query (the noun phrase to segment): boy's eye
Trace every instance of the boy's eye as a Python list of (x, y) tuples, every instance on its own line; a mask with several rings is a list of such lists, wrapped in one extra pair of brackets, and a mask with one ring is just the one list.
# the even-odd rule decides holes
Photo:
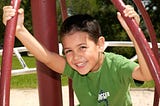
[(85, 46), (81, 46), (80, 49), (82, 50), (86, 50), (87, 47)]
[(81, 46), (81, 48), (88, 48), (85, 46)]
[(65, 50), (64, 53), (65, 55), (70, 53), (72, 51), (70, 50)]

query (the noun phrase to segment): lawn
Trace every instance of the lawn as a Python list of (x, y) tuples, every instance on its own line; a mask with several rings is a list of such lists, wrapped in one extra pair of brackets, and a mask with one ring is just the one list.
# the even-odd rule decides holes
[[(11, 81), (11, 88), (37, 88), (37, 75), (36, 73), (34, 74), (21, 75), (17, 76), (12, 76)], [(35, 58), (33, 57), (23, 56), (23, 58), (25, 61), (28, 67), (33, 68), (35, 67)], [(13, 60), (12, 65), (12, 69), (18, 69), (22, 68), (22, 67), (19, 62), (17, 58), (14, 55), (12, 62)], [(154, 87), (154, 82), (152, 81), (148, 81), (150, 82), (147, 82), (141, 86), (140, 87), (146, 88), (150, 88)], [(64, 76), (63, 77), (62, 75), (61, 80), (63, 86), (68, 84), (68, 78)], [(133, 84), (131, 84), (131, 87), (134, 87), (132, 88), (137, 87)], [(0, 64), (1, 62), (1, 56), (0, 58)]]
[[(21, 75), (16, 76), (12, 76), (11, 81), (11, 88), (37, 88), (38, 83), (37, 78), (37, 74), (35, 73), (31, 74)], [(23, 58), (29, 68), (33, 68), (36, 67), (36, 62), (34, 57), (25, 56), (21, 57)], [(22, 67), (20, 63), (16, 57), (14, 56), (13, 55), (12, 64), (12, 69), (21, 69)], [(68, 78), (64, 76), (63, 77), (62, 75), (61, 80), (63, 86), (68, 84)], [(0, 64), (2, 59), (2, 58), (0, 55)]]

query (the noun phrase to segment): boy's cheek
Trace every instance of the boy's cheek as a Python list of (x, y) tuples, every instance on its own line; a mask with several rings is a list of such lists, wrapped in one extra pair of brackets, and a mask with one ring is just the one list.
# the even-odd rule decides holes
[(71, 59), (69, 56), (67, 57), (66, 58), (67, 63), (71, 66)]

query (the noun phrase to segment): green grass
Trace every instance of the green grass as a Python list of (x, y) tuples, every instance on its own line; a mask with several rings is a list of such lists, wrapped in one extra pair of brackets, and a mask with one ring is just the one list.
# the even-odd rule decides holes
[[(29, 68), (32, 68), (36, 67), (36, 62), (34, 57), (24, 56), (23, 57), (23, 58), (25, 62)], [(12, 69), (18, 69), (22, 68), (22, 67), (18, 59), (14, 56), (13, 55), (12, 64)]]
[[(11, 81), (11, 88), (37, 88), (38, 83), (37, 79), (37, 75), (36, 73), (34, 74), (22, 75), (16, 76), (12, 76)], [(23, 56), (23, 58), (25, 61), (27, 65), (27, 66), (31, 68), (36, 67), (35, 62), (35, 58), (33, 57)], [(22, 68), (22, 67), (19, 62), (17, 58), (15, 57), (13, 57), (12, 64), (12, 69), (18, 69)], [(154, 82), (152, 81), (148, 81), (150, 82), (145, 82), (147, 83), (143, 84), (144, 85), (139, 87), (143, 88), (150, 88), (154, 87)], [(62, 75), (61, 80), (63, 86), (68, 84), (68, 79), (67, 77)], [(131, 87), (133, 88), (137, 87), (133, 84), (131, 84)], [(0, 58), (0, 64), (1, 62), (1, 56)]]
[(25, 75), (13, 76), (11, 79), (11, 88), (37, 88), (37, 75), (35, 74), (29, 74)]
[[(37, 75), (36, 73), (34, 74), (29, 74), (25, 75), (13, 76), (11, 78), (11, 88), (37, 88), (38, 84)], [(24, 56), (23, 57), (23, 58), (29, 68), (32, 68), (36, 67), (36, 62), (34, 57)], [(12, 69), (18, 69), (22, 68), (22, 67), (18, 60), (15, 56), (13, 56), (12, 61)], [(62, 76), (61, 78), (62, 86), (64, 86), (68, 84), (68, 78), (66, 76)], [(2, 58), (0, 55), (0, 64), (2, 59)]]
[(136, 85), (132, 83), (131, 86), (131, 88), (138, 88), (136, 87), (141, 88), (153, 88), (154, 86), (154, 81), (147, 81), (149, 82), (145, 82), (143, 85), (139, 86), (136, 86)]
[[(25, 75), (13, 76), (11, 78), (11, 88), (36, 88), (37, 86), (37, 78), (36, 74), (29, 74)], [(34, 57), (23, 56), (23, 58), (29, 68), (33, 68), (37, 65), (35, 65), (35, 61)], [(14, 56), (13, 55), (12, 62), (12, 69), (22, 69), (22, 67), (20, 63), (16, 57)], [(2, 60), (2, 57), (0, 57), (0, 64)]]

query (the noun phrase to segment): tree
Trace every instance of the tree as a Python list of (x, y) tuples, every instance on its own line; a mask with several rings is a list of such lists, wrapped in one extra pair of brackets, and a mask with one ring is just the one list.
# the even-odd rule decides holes
[[(3, 37), (4, 33), (5, 27), (3, 23), (2, 22), (2, 18), (0, 18), (0, 30), (1, 28), (0, 33), (0, 48), (3, 44), (3, 39), (4, 35)], [(1, 0), (0, 3), (0, 17), (2, 17), (3, 11), (3, 6), (6, 4), (8, 4), (8, 2), (3, 0)]]
[[(30, 0), (22, 0), (21, 3), (21, 7), (24, 8), (25, 14), (25, 20), (24, 24), (31, 33), (32, 31), (32, 23), (31, 19), (33, 19), (31, 17)], [(1, 18), (0, 19), (0, 30), (1, 28), (0, 33), (0, 45), (4, 45), (3, 44), (4, 37), (5, 27), (2, 22), (2, 18)], [(3, 11), (3, 6), (11, 4), (10, 3), (10, 1), (6, 0), (1, 0), (0, 3), (0, 9), (1, 7), (0, 12), (0, 16), (2, 17)], [(19, 40), (15, 39), (15, 46), (22, 46), (22, 45)]]
[[(117, 11), (113, 5), (110, 0), (66, 0), (68, 15), (83, 14), (89, 14), (96, 18), (99, 22), (102, 29), (102, 34), (106, 39), (106, 40), (128, 41), (129, 39), (125, 32), (119, 23), (119, 22), (117, 19), (116, 13)], [(155, 30), (157, 34), (157, 38), (160, 43), (160, 37), (159, 33), (160, 27), (160, 22), (156, 22), (160, 19), (160, 15), (158, 15), (160, 12), (160, 2), (157, 0), (141, 0), (144, 1), (148, 1), (148, 4), (146, 5), (145, 6), (150, 16), (154, 26)], [(32, 34), (31, 8), (30, 4), (30, 0), (22, 0), (21, 3), (21, 7), (24, 8), (25, 12), (25, 23), (24, 23), (27, 28)], [(124, 55), (128, 57), (131, 57), (136, 52), (132, 49), (120, 48), (110, 48), (107, 50)], [(62, 23), (62, 20), (60, 10), (59, 0), (57, 0), (57, 16), (58, 26), (58, 30)], [(4, 43), (3, 42), (4, 26), (2, 23), (2, 20), (0, 17), (0, 29), (1, 27), (0, 34), (0, 44)], [(9, 4), (8, 0), (1, 0), (0, 3), (0, 8), (1, 8), (0, 12), (0, 16), (2, 17), (2, 10), (3, 6)], [(142, 25), (141, 27), (145, 34), (148, 40), (149, 40), (149, 37), (148, 32), (142, 19), (141, 24)], [(122, 0), (127, 4), (129, 4), (133, 6), (138, 12), (138, 10), (132, 0)], [(15, 44), (16, 46), (20, 46), (22, 45), (17, 39)]]
[[(156, 0), (151, 0), (153, 1), (149, 0), (143, 0), (143, 3), (147, 11), (150, 16), (150, 18), (154, 27), (154, 28), (156, 32), (157, 37), (157, 41), (160, 42), (160, 33), (159, 35), (160, 27), (160, 22), (158, 22), (160, 18), (159, 14), (160, 12), (160, 2)], [(147, 31), (147, 28), (146, 30), (145, 23), (141, 24), (144, 25), (142, 27), (146, 35), (148, 35), (147, 37), (149, 41), (148, 29)]]

